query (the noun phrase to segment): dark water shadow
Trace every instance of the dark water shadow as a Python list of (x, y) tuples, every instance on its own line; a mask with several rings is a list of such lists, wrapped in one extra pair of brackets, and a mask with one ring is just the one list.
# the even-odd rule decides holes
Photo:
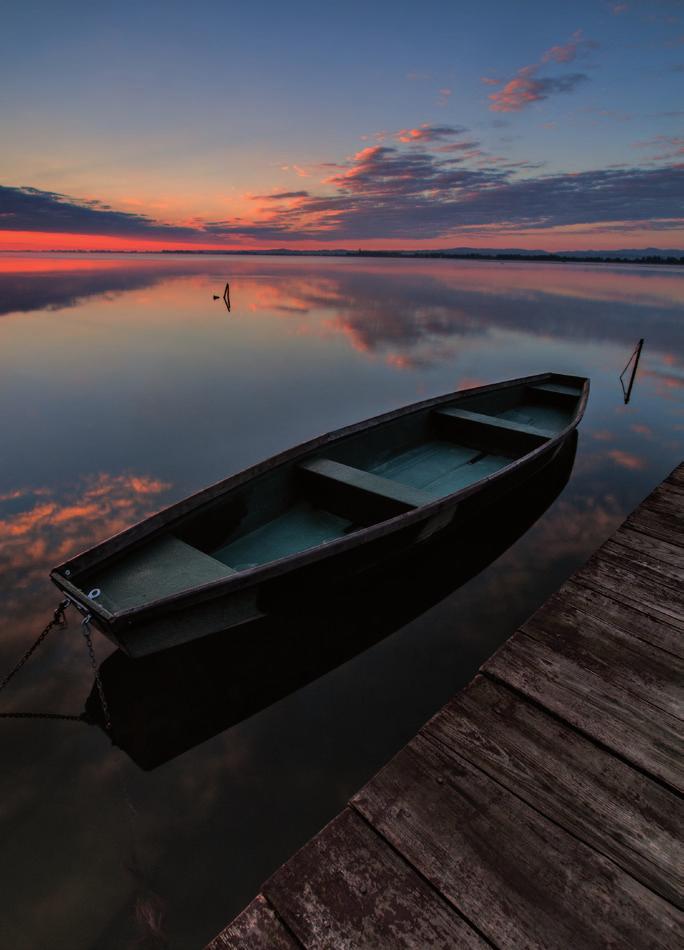
[[(500, 556), (536, 522), (565, 487), (573, 467), (578, 436), (574, 431), (554, 461), (523, 485), (489, 507), (483, 515), (417, 547), (389, 569), (368, 574), (348, 593), (319, 604), (307, 597), (306, 611), (295, 604), (284, 605), (278, 616), (273, 616), (147, 657), (132, 659), (119, 650), (108, 657), (99, 669), (111, 717), (113, 741), (143, 769), (152, 770), (267, 707), (367, 649), (416, 618), (470, 580)], [(85, 705), (88, 719), (102, 727), (103, 715), (95, 683)]]

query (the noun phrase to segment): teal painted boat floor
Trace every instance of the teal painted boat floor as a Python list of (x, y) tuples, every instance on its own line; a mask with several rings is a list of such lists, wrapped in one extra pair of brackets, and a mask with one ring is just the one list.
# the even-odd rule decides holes
[(461, 489), (498, 470), (511, 462), (511, 458), (497, 455), (484, 455), (476, 450), (444, 441), (432, 441), (412, 448), (370, 469), (375, 474), (427, 491), (435, 497), (442, 497)]
[[(568, 425), (572, 414), (556, 407), (540, 405), (535, 403), (522, 404), (499, 413), (494, 414), (502, 418), (552, 431), (559, 431)], [(482, 412), (488, 414), (486, 408), (482, 408)]]
[(116, 611), (136, 608), (160, 598), (193, 588), (199, 585), (230, 576), (233, 572), (229, 567), (171, 535), (146, 545), (132, 552), (126, 557), (91, 577), (85, 589), (100, 588), (101, 592), (97, 602), (110, 611)]
[(275, 560), (307, 549), (342, 536), (351, 525), (350, 521), (301, 501), (280, 516), (220, 549), (212, 553), (212, 557), (236, 570), (243, 570)]

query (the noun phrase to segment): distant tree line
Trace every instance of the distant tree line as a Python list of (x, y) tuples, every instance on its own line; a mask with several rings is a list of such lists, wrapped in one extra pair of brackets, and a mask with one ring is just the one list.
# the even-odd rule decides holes
[(138, 255), (151, 254), (179, 255), (244, 256), (349, 257), (378, 258), (431, 259), (502, 261), (592, 263), (612, 263), (674, 265), (684, 265), (684, 256), (660, 255), (626, 256), (612, 256), (541, 253), (531, 254), (505, 252), (472, 252), (462, 253), (436, 250), (432, 251), (352, 250), (343, 249), (329, 250), (294, 250), (282, 248), (263, 250), (180, 250), (162, 249), (158, 251), (125, 251), (113, 249), (99, 250), (55, 249), (33, 253), (106, 254), (127, 254)]

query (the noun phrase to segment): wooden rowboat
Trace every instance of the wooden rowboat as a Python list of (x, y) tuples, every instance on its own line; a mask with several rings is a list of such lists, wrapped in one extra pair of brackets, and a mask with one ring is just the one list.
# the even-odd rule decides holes
[[(554, 460), (515, 489), (469, 519), (406, 551), (387, 566), (366, 573), (335, 596), (312, 597), (304, 610), (299, 603), (242, 626), (239, 638), (221, 632), (135, 660), (117, 649), (103, 661), (86, 702), (83, 718), (108, 732), (111, 741), (144, 769), (153, 769), (229, 728), (348, 661), (419, 617), (485, 569), (531, 528), (564, 489), (572, 471), (577, 440), (576, 430), (568, 437)], [(102, 707), (99, 685), (107, 699), (107, 713)]]
[(233, 627), (267, 614), (285, 601), (306, 604), (314, 591), (348, 583), (356, 574), (389, 562), (407, 548), (471, 517), (549, 463), (581, 420), (588, 396), (589, 382), (585, 378), (545, 373), (432, 398), (322, 436), (269, 459), (181, 501), (62, 564), (50, 573), (54, 583), (92, 617), (93, 624), (131, 656), (142, 656)]

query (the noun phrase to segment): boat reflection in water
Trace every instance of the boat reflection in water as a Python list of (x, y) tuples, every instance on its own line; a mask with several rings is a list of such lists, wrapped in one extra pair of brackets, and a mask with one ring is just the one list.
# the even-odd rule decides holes
[[(104, 661), (99, 671), (112, 722), (111, 739), (143, 769), (153, 769), (265, 708), (357, 655), (421, 615), (487, 567), (534, 524), (561, 492), (569, 478), (575, 458), (577, 435), (574, 430), (561, 450), (545, 468), (471, 520), (418, 546), (383, 571), (361, 577), (352, 590), (319, 604), (309, 597), (304, 611), (299, 604), (282, 602), (277, 615), (135, 660), (118, 650)], [(104, 719), (95, 683), (86, 703), (86, 719), (103, 727)]]

